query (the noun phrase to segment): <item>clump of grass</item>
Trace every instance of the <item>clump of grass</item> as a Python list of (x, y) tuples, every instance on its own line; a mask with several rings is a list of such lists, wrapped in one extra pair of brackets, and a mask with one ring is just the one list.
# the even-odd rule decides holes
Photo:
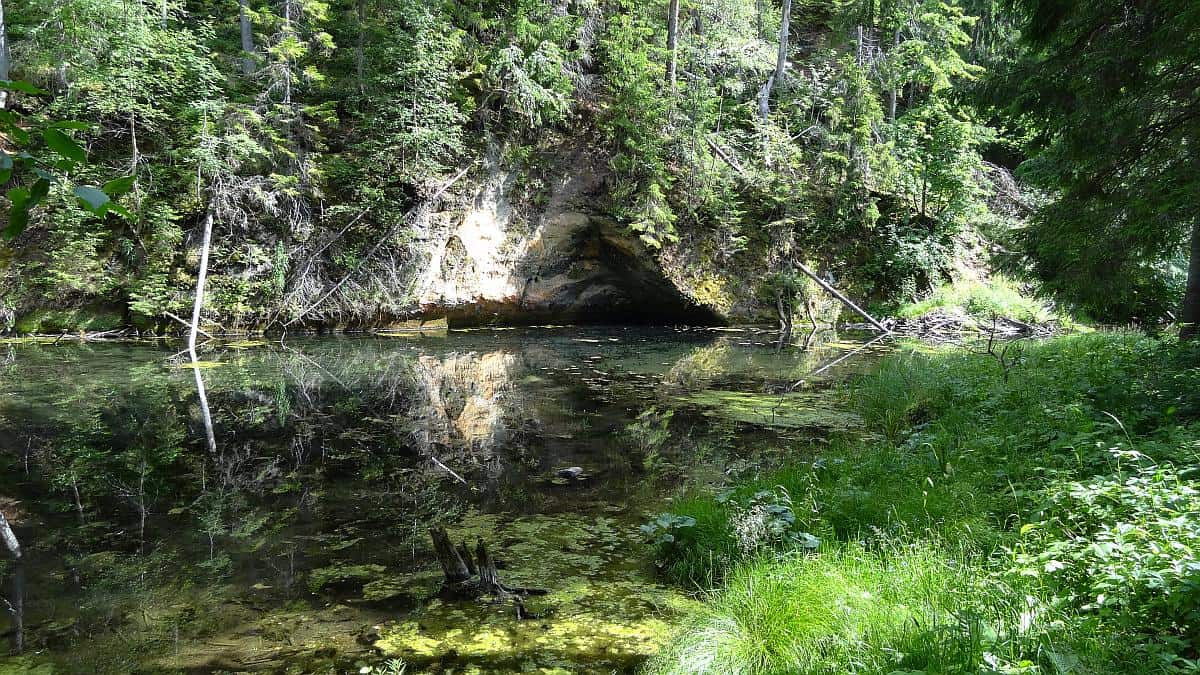
[(1017, 608), (991, 603), (963, 560), (950, 557), (930, 546), (888, 546), (871, 551), (852, 543), (813, 554), (792, 553), (776, 557), (763, 557), (737, 569), (673, 645), (651, 663), (648, 672), (658, 675), (721, 673), (776, 673), (803, 674), (863, 672), (887, 673), (902, 670), (929, 672), (977, 672), (1017, 664), (1052, 638), (1048, 633), (1031, 641), (1021, 617), (1050, 610), (1032, 598)]
[(978, 319), (989, 319), (993, 316), (1007, 317), (1030, 323), (1041, 323), (1057, 321), (1067, 324), (1074, 324), (1070, 317), (1044, 302), (1022, 293), (1020, 286), (1004, 277), (996, 275), (983, 281), (963, 280), (937, 287), (925, 299), (901, 306), (894, 312), (900, 318), (916, 318), (937, 310), (958, 311)]

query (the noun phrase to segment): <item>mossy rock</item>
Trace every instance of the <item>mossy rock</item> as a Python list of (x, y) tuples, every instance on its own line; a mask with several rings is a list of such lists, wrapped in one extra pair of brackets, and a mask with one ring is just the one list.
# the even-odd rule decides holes
[(683, 403), (700, 407), (704, 415), (732, 421), (768, 427), (794, 429), (810, 428), (849, 429), (862, 428), (863, 422), (857, 415), (833, 406), (828, 396), (811, 393), (766, 394), (715, 390), (709, 390), (680, 398)]

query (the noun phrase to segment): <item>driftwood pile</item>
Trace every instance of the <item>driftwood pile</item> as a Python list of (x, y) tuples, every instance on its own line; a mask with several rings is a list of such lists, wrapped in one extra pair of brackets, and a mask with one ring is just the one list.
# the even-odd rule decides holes
[[(906, 319), (887, 318), (881, 321), (891, 332), (931, 341), (955, 341), (967, 333), (981, 334), (995, 338), (1048, 337), (1061, 332), (1062, 328), (1057, 322), (1039, 323), (1028, 323), (1009, 317), (996, 315), (986, 319), (979, 319), (960, 312), (954, 312), (938, 309), (916, 318)], [(875, 327), (869, 324), (849, 324), (847, 328), (868, 330)]]

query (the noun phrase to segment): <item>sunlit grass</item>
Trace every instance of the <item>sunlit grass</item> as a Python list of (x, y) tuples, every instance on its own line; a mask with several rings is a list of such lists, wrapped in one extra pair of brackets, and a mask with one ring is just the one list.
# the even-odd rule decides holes
[(970, 564), (933, 546), (884, 546), (868, 550), (857, 544), (832, 546), (817, 554), (794, 553), (757, 559), (737, 569), (672, 646), (649, 665), (648, 671), (657, 675), (721, 673), (773, 673), (806, 674), (918, 672), (941, 673), (979, 672), (990, 664), (1017, 664), (1022, 657), (1008, 648), (1016, 643), (1052, 644), (1057, 637), (1051, 632), (1033, 633), (1034, 615), (1051, 611), (1033, 596), (1019, 595), (1017, 605), (988, 599), (991, 590), (979, 582)]
[(1058, 321), (1069, 325), (1074, 323), (1071, 317), (1040, 300), (1023, 293), (1018, 284), (1002, 276), (995, 275), (983, 281), (963, 280), (937, 287), (925, 299), (901, 306), (895, 312), (896, 316), (903, 318), (916, 318), (937, 310), (960, 311), (969, 316), (986, 321), (994, 315), (1031, 323)]
[[(683, 529), (672, 546), (661, 549), (667, 571), (687, 584), (717, 584), (708, 609), (681, 633), (674, 647), (655, 662), (652, 672), (826, 673), (889, 672), (1193, 672), (1195, 592), (1174, 570), (1199, 565), (1187, 542), (1200, 539), (1200, 521), (1184, 512), (1195, 504), (1193, 467), (1200, 458), (1200, 352), (1132, 333), (1078, 335), (1023, 345), (1007, 380), (994, 358), (962, 349), (898, 353), (845, 389), (846, 402), (865, 420), (868, 435), (835, 438), (820, 456), (744, 477), (723, 494), (693, 494), (676, 503), (675, 513), (698, 519), (695, 532)], [(767, 490), (787, 496), (799, 528), (823, 540), (816, 556), (787, 550), (739, 549), (735, 536), (747, 497)], [(1109, 555), (1089, 548), (1091, 535), (1120, 551)], [(1161, 557), (1164, 550), (1175, 550), (1173, 562)]]

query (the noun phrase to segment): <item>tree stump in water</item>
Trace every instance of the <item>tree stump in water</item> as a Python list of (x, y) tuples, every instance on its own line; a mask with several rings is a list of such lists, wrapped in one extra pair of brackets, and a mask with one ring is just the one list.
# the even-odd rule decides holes
[(513, 600), (518, 619), (537, 618), (535, 614), (527, 611), (523, 604), (523, 596), (548, 594), (546, 589), (508, 586), (500, 581), (495, 560), (491, 555), (482, 539), (478, 540), (473, 557), (465, 541), (455, 548), (445, 528), (437, 527), (429, 530), (437, 558), (445, 577), (442, 589), (442, 594), (459, 599), (474, 599), (484, 596), (493, 596), (500, 601)]
[(454, 547), (445, 528), (430, 528), (430, 533), (436, 555), (445, 577), (445, 584), (459, 584), (470, 580), (474, 572), (464, 560), (471, 558), (464, 544), (459, 550)]

